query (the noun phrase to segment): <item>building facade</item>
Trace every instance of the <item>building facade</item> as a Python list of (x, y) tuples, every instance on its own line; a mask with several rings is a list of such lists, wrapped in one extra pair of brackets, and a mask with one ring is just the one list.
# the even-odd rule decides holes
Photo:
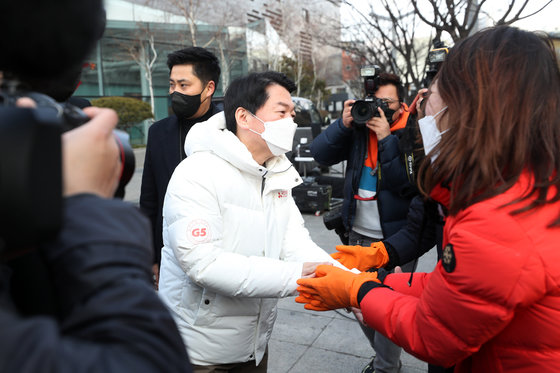
[[(317, 77), (326, 81), (328, 85), (336, 85), (341, 83), (341, 56), (339, 50), (326, 44), (327, 39), (337, 42), (340, 38), (340, 1), (314, 0), (304, 2), (292, 0), (136, 0), (106, 0), (107, 23), (105, 32), (96, 49), (84, 64), (81, 82), (75, 94), (90, 99), (106, 96), (121, 96), (136, 97), (153, 103), (155, 120), (161, 119), (169, 115), (167, 53), (193, 45), (207, 48), (217, 55), (222, 65), (222, 75), (215, 96), (222, 96), (231, 80), (250, 72), (277, 69), (280, 59), (285, 56), (295, 60), (313, 63)], [(147, 131), (148, 122), (131, 134), (136, 143), (142, 143)]]

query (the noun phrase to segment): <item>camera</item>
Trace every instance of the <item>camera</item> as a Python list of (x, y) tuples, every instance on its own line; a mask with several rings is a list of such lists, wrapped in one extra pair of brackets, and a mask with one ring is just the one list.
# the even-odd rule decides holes
[(332, 209), (323, 215), (323, 222), (327, 230), (334, 230), (337, 235), (338, 235), (340, 239), (343, 244), (348, 245), (349, 241), (349, 233), (346, 229), (343, 222), (342, 213), (342, 206), (339, 206), (333, 209)]
[(445, 59), (447, 55), (449, 50), (444, 43), (439, 40), (434, 40), (433, 45), (428, 54), (427, 61), (428, 65), (425, 77), (423, 83), (423, 87), (429, 87), (433, 79), (437, 73), (441, 64)]
[[(0, 212), (0, 235), (4, 242), (0, 242), (0, 248), (5, 245), (9, 247), (27, 247), (53, 236), (58, 232), (62, 219), (62, 161), (61, 138), (62, 133), (88, 122), (89, 118), (81, 109), (66, 103), (59, 103), (50, 97), (40, 93), (22, 91), (5, 84), (0, 91)], [(119, 186), (114, 197), (123, 198), (124, 188), (133, 175), (135, 164), (135, 158), (126, 133), (115, 129), (114, 136), (119, 148), (122, 166)], [(16, 101), (22, 97), (28, 97), (36, 102), (36, 108), (24, 108), (16, 107)]]
[(370, 66), (366, 66), (361, 69), (361, 75), (364, 79), (365, 98), (362, 100), (358, 100), (352, 105), (351, 114), (353, 121), (354, 127), (359, 128), (364, 128), (367, 121), (373, 117), (380, 116), (378, 108), (381, 108), (385, 113), (389, 109), (387, 104), (382, 99), (376, 98), (374, 94), (376, 90), (378, 77), (380, 68), (376, 65), (372, 65)]

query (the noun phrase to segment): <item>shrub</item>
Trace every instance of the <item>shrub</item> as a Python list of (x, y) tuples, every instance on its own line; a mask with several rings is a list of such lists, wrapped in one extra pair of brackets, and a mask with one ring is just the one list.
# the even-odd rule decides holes
[(92, 105), (98, 107), (111, 108), (117, 112), (119, 119), (118, 128), (126, 131), (130, 128), (142, 121), (149, 118), (153, 118), (150, 104), (139, 99), (128, 97), (102, 97), (91, 101)]

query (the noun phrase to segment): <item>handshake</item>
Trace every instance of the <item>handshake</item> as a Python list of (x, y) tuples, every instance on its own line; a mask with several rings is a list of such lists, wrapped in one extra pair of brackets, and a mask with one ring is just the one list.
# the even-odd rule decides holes
[(328, 265), (321, 265), (317, 267), (314, 278), (302, 278), (297, 281), (299, 296), (294, 300), (298, 303), (303, 303), (306, 310), (325, 311), (340, 308), (346, 308), (350, 307), (359, 308), (358, 293), (363, 284), (368, 282), (374, 287), (383, 286), (377, 277), (377, 272), (364, 272), (371, 268), (381, 268), (389, 262), (389, 256), (383, 242), (373, 242), (370, 247), (341, 245), (336, 247), (337, 252), (330, 255), (348, 268), (355, 268), (362, 272), (358, 274)]

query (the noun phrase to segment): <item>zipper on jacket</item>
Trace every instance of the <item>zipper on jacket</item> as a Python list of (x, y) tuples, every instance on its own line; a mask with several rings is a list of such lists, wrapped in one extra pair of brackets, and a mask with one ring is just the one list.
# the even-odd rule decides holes
[(262, 198), (264, 191), (266, 178), (265, 177), (268, 172), (268, 170), (262, 175), (261, 192), (261, 198)]

